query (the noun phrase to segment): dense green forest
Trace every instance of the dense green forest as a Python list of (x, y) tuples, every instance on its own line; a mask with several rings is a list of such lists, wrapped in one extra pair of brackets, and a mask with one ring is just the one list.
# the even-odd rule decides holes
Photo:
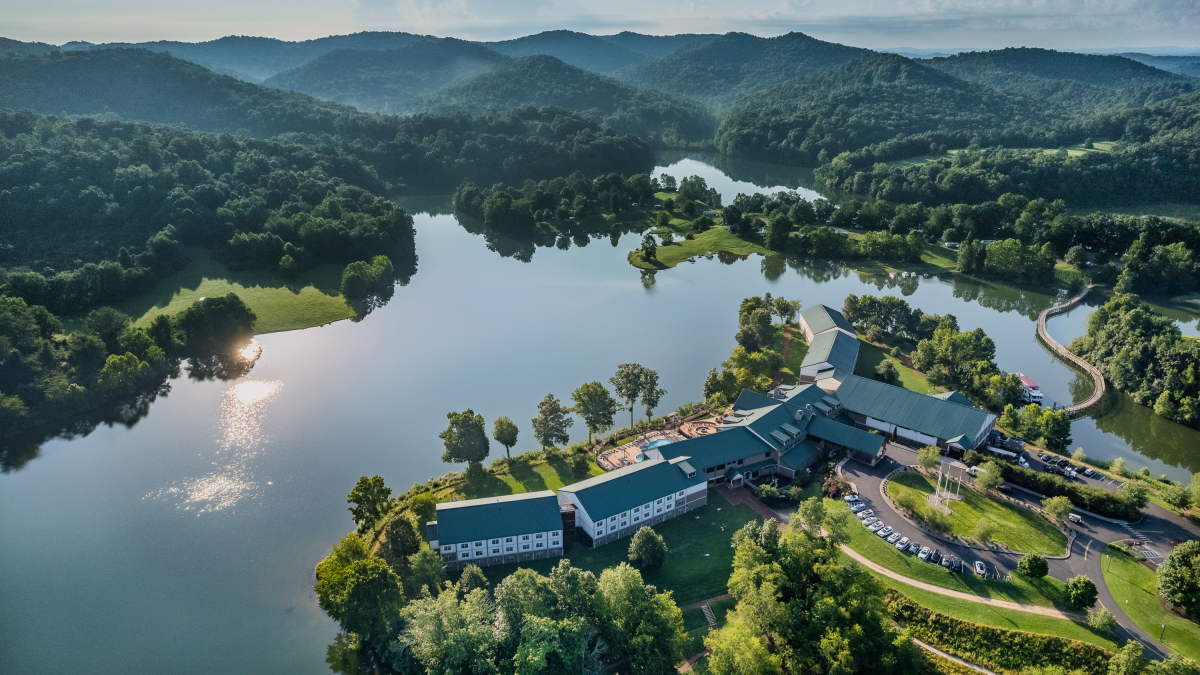
[(892, 139), (899, 135), (921, 135), (923, 147), (912, 155), (943, 145), (962, 148), (975, 137), (1002, 144), (1059, 144), (1065, 134), (1058, 131), (1066, 117), (1032, 100), (998, 92), (951, 77), (916, 61), (892, 54), (872, 54), (827, 72), (768, 88), (741, 100), (717, 130), (716, 145), (721, 152), (783, 163), (822, 163), (836, 154)]
[(468, 41), (431, 39), (394, 51), (338, 51), (320, 57), (302, 67), (268, 79), (264, 84), (275, 88), (293, 90), (354, 106), (360, 110), (385, 113), (501, 111), (528, 106), (552, 106), (571, 110), (620, 134), (633, 134), (656, 143), (704, 142), (710, 139), (717, 124), (708, 111), (691, 101), (647, 89), (639, 89), (567, 64), (551, 56), (539, 55), (510, 59)]
[(1182, 56), (1163, 56), (1138, 53), (1122, 53), (1121, 56), (1140, 62), (1153, 67), (1181, 74), (1200, 77), (1200, 55)]
[[(1174, 320), (1153, 311), (1134, 295), (1118, 294), (1090, 316), (1087, 333), (1070, 344), (1071, 350), (1097, 367), (1116, 388), (1130, 394), (1138, 403), (1152, 407), (1158, 415), (1192, 426), (1200, 425), (1200, 341), (1183, 338)], [(1192, 268), (1182, 273), (1191, 275), (1193, 286), (1195, 282), (1195, 265), (1190, 254), (1185, 262)]]
[(730, 103), (744, 95), (769, 85), (831, 69), (871, 52), (867, 50), (821, 41), (800, 33), (793, 32), (779, 37), (761, 38), (743, 33), (731, 33), (699, 39), (662, 58), (634, 65), (614, 73), (615, 77), (634, 85), (690, 97), (718, 106)]
[[(509, 57), (524, 57), (542, 55), (554, 57), (570, 65), (596, 73), (609, 74), (624, 67), (647, 60), (649, 56), (642, 51), (631, 48), (635, 42), (627, 38), (622, 42), (603, 36), (597, 36), (566, 30), (553, 30), (509, 40), (481, 43), (496, 52)], [(665, 39), (654, 36), (638, 36), (643, 38), (643, 49), (651, 48), (652, 41)], [(672, 40), (668, 45), (682, 45), (680, 40)], [(693, 36), (679, 36), (685, 39)]]
[(982, 52), (965, 52), (950, 57), (934, 58), (923, 62), (934, 68), (963, 80), (983, 85), (1000, 91), (1023, 95), (1051, 105), (1082, 111), (1115, 107), (1143, 106), (1193, 91), (1200, 82), (1194, 78), (1172, 73), (1120, 56), (1088, 55), (1033, 48), (1009, 48)]
[(1080, 203), (1101, 204), (1133, 200), (1165, 199), (1194, 203), (1200, 199), (1200, 92), (1194, 92), (1147, 107), (1109, 111), (1074, 120), (1061, 138), (1105, 138), (1119, 141), (1107, 151), (1074, 154), (1065, 151), (1022, 150), (972, 146), (966, 150), (907, 166), (894, 166), (880, 163), (906, 154), (914, 154), (928, 140), (923, 137), (900, 138), (836, 157), (830, 164), (817, 168), (817, 179), (828, 189), (844, 190), (896, 201), (920, 201), (925, 203), (972, 202), (995, 198), (1009, 191), (1032, 197), (1061, 198)]

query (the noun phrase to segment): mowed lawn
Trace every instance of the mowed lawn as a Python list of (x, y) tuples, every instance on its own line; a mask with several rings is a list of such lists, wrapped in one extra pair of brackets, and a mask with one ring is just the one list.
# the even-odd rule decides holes
[(742, 255), (757, 253), (768, 256), (773, 252), (757, 243), (744, 240), (732, 234), (723, 226), (714, 226), (709, 229), (696, 235), (694, 239), (683, 239), (681, 234), (672, 245), (658, 246), (655, 259), (645, 260), (640, 249), (632, 252), (629, 257), (630, 263), (639, 268), (654, 270), (672, 268), (691, 257), (698, 257), (710, 252), (714, 253), (727, 252)]
[[(589, 475), (577, 479), (563, 460), (544, 461), (517, 469), (498, 476), (490, 476), (482, 488), (477, 490), (459, 489), (465, 499), (472, 499), (557, 489), (606, 472), (596, 463), (594, 457), (589, 457)], [(449, 501), (451, 491), (448, 490), (438, 494), (438, 501)]]
[(995, 607), (991, 605), (954, 598), (917, 588), (882, 575), (874, 575), (881, 583), (900, 592), (924, 607), (955, 618), (979, 624), (1012, 630), (1018, 630), (1060, 637), (1088, 642), (1113, 651), (1119, 647), (1111, 635), (1091, 629), (1084, 624), (1032, 613)]
[(1157, 593), (1156, 573), (1146, 566), (1131, 558), (1115, 546), (1109, 546), (1104, 553), (1112, 558), (1104, 561), (1104, 581), (1119, 606), (1139, 628), (1157, 639), (1161, 633), (1166, 646), (1194, 660), (1200, 661), (1200, 625), (1167, 611), (1162, 605)]
[[(789, 341), (788, 354), (781, 369), (783, 384), (797, 384), (801, 365), (808, 351), (808, 346), (804, 339), (803, 333), (797, 328), (793, 328)], [(774, 341), (771, 348), (782, 355), (784, 330), (783, 326), (776, 324)]]
[[(953, 533), (959, 536), (971, 537), (977, 523), (986, 518), (994, 527), (993, 539), (1016, 551), (1061, 555), (1065, 552), (1066, 537), (1062, 532), (1033, 512), (1001, 501), (990, 499), (972, 490), (962, 489), (963, 501), (951, 501)], [(918, 500), (923, 501), (934, 492), (935, 486), (934, 480), (916, 473), (899, 473), (888, 482), (888, 495), (894, 499), (905, 491), (916, 492)]]
[(868, 342), (860, 337), (860, 345), (859, 356), (855, 366), (854, 374), (869, 379), (876, 379), (876, 367), (886, 359), (891, 361), (899, 376), (899, 386), (923, 394), (940, 393), (941, 389), (929, 383), (924, 375), (906, 366), (898, 359), (892, 357), (882, 348)]
[[(850, 548), (878, 565), (910, 579), (949, 589), (973, 594), (982, 597), (1033, 605), (1053, 606), (1062, 598), (1064, 583), (1054, 578), (1028, 579), (1013, 571), (1010, 581), (980, 578), (970, 573), (953, 573), (940, 566), (921, 561), (916, 556), (903, 553), (861, 525), (854, 516), (849, 519)], [(907, 535), (918, 534), (917, 540), (934, 548), (939, 548), (934, 541), (922, 541), (920, 534), (909, 530), (906, 523), (890, 512), (884, 514), (883, 520)], [(844, 501), (825, 499), (826, 507), (837, 510), (847, 510)]]
[[(732, 506), (715, 493), (710, 493), (708, 505), (652, 527), (663, 537), (669, 551), (666, 562), (661, 569), (643, 572), (643, 580), (663, 591), (672, 591), (675, 602), (681, 606), (726, 594), (733, 561), (732, 535), (750, 521), (761, 522), (758, 516), (747, 504)], [(602, 571), (628, 561), (628, 550), (631, 539), (627, 537), (594, 549), (575, 541), (570, 542), (563, 558), (570, 560), (572, 565), (590, 571), (599, 576)], [(483, 573), (494, 585), (520, 567), (526, 567), (545, 575), (560, 562), (558, 558), (484, 567)]]

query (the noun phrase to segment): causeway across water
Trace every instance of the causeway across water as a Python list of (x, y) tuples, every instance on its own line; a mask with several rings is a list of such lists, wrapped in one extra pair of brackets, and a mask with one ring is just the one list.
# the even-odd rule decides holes
[(1091, 376), (1094, 382), (1094, 391), (1085, 401), (1063, 408), (1070, 417), (1075, 417), (1100, 401), (1104, 394), (1106, 385), (1104, 378), (1099, 370), (1071, 352), (1051, 337), (1047, 330), (1047, 321), (1049, 317), (1068, 311), (1072, 308), (1086, 296), (1093, 285), (1088, 285), (1077, 294), (1065, 302), (1045, 309), (1039, 314), (1036, 332), (1037, 337), (1055, 353), (1086, 372)]

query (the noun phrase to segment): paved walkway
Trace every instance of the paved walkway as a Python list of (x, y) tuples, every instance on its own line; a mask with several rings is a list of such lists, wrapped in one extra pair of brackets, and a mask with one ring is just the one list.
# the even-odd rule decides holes
[(960, 658), (956, 657), (914, 638), (911, 638), (913, 642), (922, 648), (941, 657), (969, 668), (986, 675), (996, 675), (996, 673), (965, 661)]

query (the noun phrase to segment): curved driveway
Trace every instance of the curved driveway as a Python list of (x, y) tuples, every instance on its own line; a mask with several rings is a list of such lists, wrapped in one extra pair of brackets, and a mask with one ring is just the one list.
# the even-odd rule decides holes
[[(1131, 526), (1123, 526), (1084, 515), (1082, 523), (1073, 526), (1077, 534), (1066, 559), (1049, 559), (1050, 576), (1063, 580), (1082, 574), (1092, 579), (1097, 584), (1100, 602), (1116, 616), (1119, 626), (1115, 632), (1121, 639), (1134, 639), (1145, 645), (1147, 657), (1165, 659), (1170, 653), (1150, 635), (1138, 628), (1124, 613), (1107, 589), (1102, 573), (1103, 553), (1108, 543), (1136, 536), (1149, 543), (1149, 548), (1165, 553), (1171, 549), (1171, 542), (1200, 537), (1200, 528), (1150, 503), (1144, 511), (1142, 520)], [(903, 466), (916, 466), (916, 451), (888, 442), (885, 448), (885, 458), (874, 467), (855, 461), (846, 462), (842, 471), (882, 520), (894, 526), (899, 522), (901, 531), (914, 531), (933, 548), (937, 548), (968, 561), (982, 560), (988, 568), (1003, 576), (1014, 570), (1021, 555), (993, 550), (979, 550), (934, 539), (896, 512), (882, 496), (882, 481), (889, 474)], [(1041, 499), (1035, 494), (1016, 488), (1010, 496), (1016, 500), (1039, 506)], [(1084, 481), (1096, 487), (1106, 481)], [(1038, 469), (1036, 458), (1031, 457), (1030, 462)], [(1106, 489), (1117, 489), (1110, 482)], [(950, 460), (943, 457), (943, 462), (949, 466)]]

